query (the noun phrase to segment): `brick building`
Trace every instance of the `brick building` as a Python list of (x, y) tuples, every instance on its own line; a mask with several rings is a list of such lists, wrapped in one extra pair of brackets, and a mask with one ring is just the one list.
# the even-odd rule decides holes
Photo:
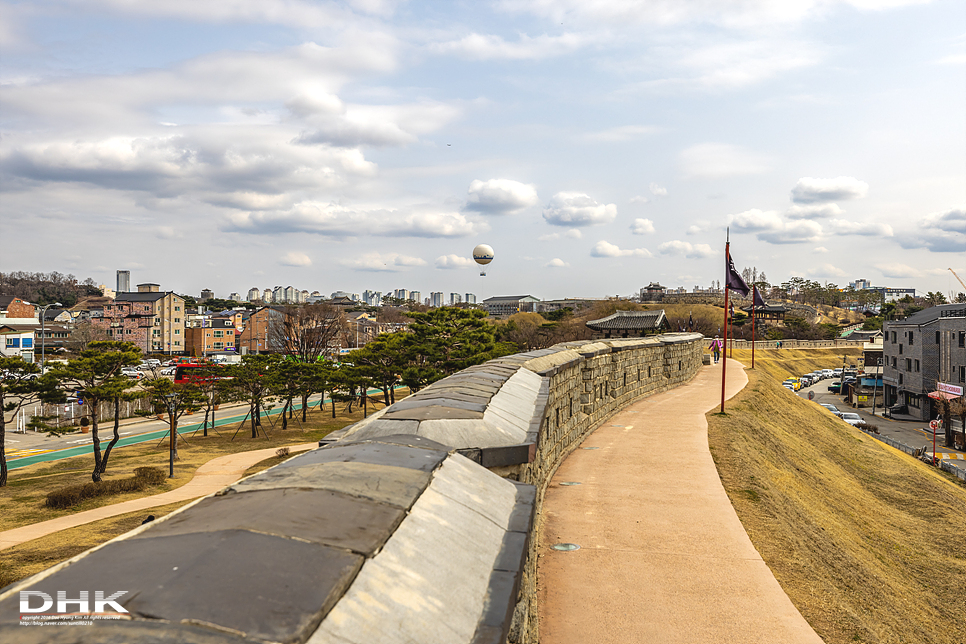
[(10, 318), (19, 319), (34, 318), (37, 316), (36, 309), (32, 304), (20, 298), (12, 296), (4, 296), (0, 295), (0, 318)]
[(214, 317), (205, 321), (203, 326), (198, 326), (186, 328), (186, 345), (189, 355), (202, 356), (225, 352), (234, 352), (236, 348), (236, 330), (232, 319)]
[(280, 324), (284, 316), (284, 307), (277, 307), (265, 306), (252, 313), (246, 321), (244, 330), (236, 338), (236, 347), (240, 353), (260, 353), (281, 351), (283, 348), (277, 339), (277, 335), (270, 332), (273, 325)]
[(172, 292), (160, 292), (158, 284), (138, 284), (138, 292), (120, 292), (114, 301), (104, 306), (103, 317), (91, 318), (92, 324), (105, 330), (115, 340), (132, 342), (146, 353), (186, 354), (185, 331), (185, 310), (183, 298)]

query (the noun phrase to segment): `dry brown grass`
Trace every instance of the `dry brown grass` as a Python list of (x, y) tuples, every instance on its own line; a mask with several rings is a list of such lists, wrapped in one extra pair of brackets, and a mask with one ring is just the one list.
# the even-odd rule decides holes
[(0, 588), (42, 571), (58, 563), (138, 527), (148, 515), (154, 515), (157, 519), (188, 503), (189, 501), (180, 502), (117, 516), (68, 529), (0, 551)]
[[(832, 349), (773, 349), (756, 349), (755, 354), (756, 370), (765, 372), (779, 382), (789, 377), (798, 377), (818, 369), (835, 369), (843, 366), (843, 356), (847, 357), (848, 364), (854, 367), (857, 358), (861, 356), (862, 351), (860, 347), (841, 347)], [(750, 349), (735, 349), (729, 355), (740, 361), (746, 366), (751, 366), (751, 353)]]
[[(769, 373), (780, 365), (763, 366), (750, 374), (749, 385), (732, 401), (727, 416), (709, 415), (709, 441), (723, 484), (752, 541), (798, 609), (827, 644), (922, 642), (962, 644), (966, 637), (966, 488), (949, 476), (871, 438), (822, 412), (817, 405), (789, 393)], [(798, 372), (807, 358), (792, 358)]]
[[(288, 429), (281, 432), (279, 422), (269, 436), (252, 439), (246, 426), (230, 441), (236, 425), (219, 427), (220, 436), (212, 434), (204, 438), (200, 433), (179, 444), (179, 460), (175, 462), (175, 478), (166, 480), (164, 484), (139, 491), (85, 500), (70, 509), (62, 510), (44, 507), (47, 493), (67, 486), (89, 482), (94, 459), (91, 454), (45, 463), (40, 463), (11, 471), (8, 487), (0, 488), (0, 531), (7, 530), (103, 506), (170, 491), (188, 482), (198, 467), (216, 457), (234, 453), (317, 441), (327, 434), (362, 419), (361, 411), (345, 414), (340, 403), (336, 419), (332, 419), (330, 408), (324, 411), (310, 411), (304, 433), (293, 419)], [(161, 445), (156, 441), (124, 447), (113, 452), (105, 481), (128, 477), (135, 468), (145, 466), (168, 468), (168, 449), (166, 439)]]

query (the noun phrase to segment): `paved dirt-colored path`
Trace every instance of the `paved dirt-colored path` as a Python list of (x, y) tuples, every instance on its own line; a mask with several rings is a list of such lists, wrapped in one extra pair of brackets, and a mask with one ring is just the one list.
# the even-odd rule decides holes
[[(722, 486), (708, 447), (705, 413), (721, 403), (720, 366), (703, 367), (692, 383), (635, 403), (605, 422), (561, 465), (547, 490), (543, 511), (545, 518), (538, 569), (540, 644), (636, 643), (818, 644), (822, 642), (788, 598), (751, 543)], [(728, 398), (737, 393), (748, 382), (741, 363), (728, 361)], [(564, 553), (550, 548), (557, 543), (577, 543), (581, 549)], [(563, 481), (581, 485), (562, 486)]]
[[(199, 467), (191, 480), (184, 485), (168, 492), (93, 509), (22, 527), (0, 532), (0, 551), (8, 548), (58, 531), (114, 516), (201, 497), (217, 491), (237, 481), (250, 466), (275, 455), (278, 447), (237, 453), (215, 458)], [(290, 454), (305, 451), (318, 447), (317, 442), (290, 446)]]

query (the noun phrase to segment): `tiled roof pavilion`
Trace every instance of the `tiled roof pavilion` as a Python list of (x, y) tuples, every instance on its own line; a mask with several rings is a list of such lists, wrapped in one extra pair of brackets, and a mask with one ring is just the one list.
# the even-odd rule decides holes
[(650, 311), (618, 311), (604, 318), (589, 321), (585, 324), (594, 331), (603, 334), (604, 338), (619, 337), (636, 337), (671, 329), (663, 309)]

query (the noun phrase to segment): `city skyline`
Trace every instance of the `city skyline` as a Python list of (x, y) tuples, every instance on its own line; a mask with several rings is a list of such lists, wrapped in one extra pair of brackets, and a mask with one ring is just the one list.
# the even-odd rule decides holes
[[(797, 276), (840, 285), (865, 277), (877, 285), (948, 293), (962, 290), (947, 268), (966, 275), (966, 131), (960, 109), (965, 102), (966, 28), (959, 2), (919, 0), (757, 3), (517, 1), (441, 6), (390, 2), (319, 3), (302, 0), (245, 1), (224, 5), (91, 2), (81, 7), (54, 1), (6, 6), (0, 31), (2, 116), (0, 231), (6, 239), (42, 240), (43, 253), (33, 244), (8, 244), (0, 259), (0, 270), (61, 271), (113, 285), (117, 266), (187, 292), (245, 293), (252, 283), (314, 284), (361, 293), (375, 282), (431, 286), (428, 292), (476, 293), (478, 298), (528, 291), (547, 299), (584, 295), (630, 295), (651, 281), (690, 288), (722, 279), (726, 227), (738, 268), (756, 266), (775, 278)], [(477, 243), (491, 244), (496, 257), (482, 278), (470, 254)]]

